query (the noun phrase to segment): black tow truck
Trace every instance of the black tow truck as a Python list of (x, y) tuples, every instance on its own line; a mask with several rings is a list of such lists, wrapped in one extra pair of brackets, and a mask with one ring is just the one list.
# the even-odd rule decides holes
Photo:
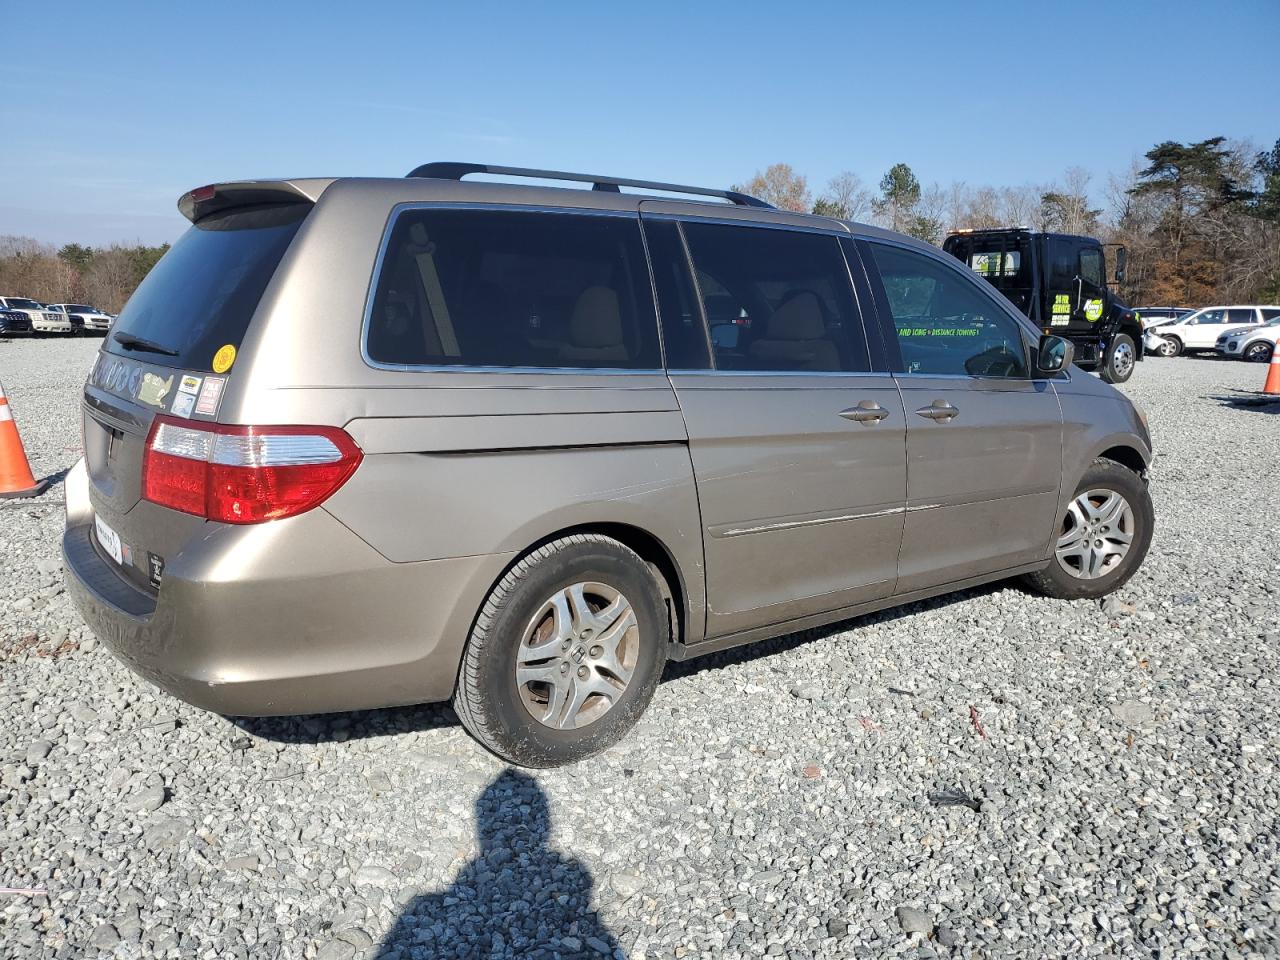
[(1115, 246), (1115, 269), (1112, 283), (1123, 283), (1126, 256), (1123, 245), (1105, 245), (1090, 236), (1037, 232), (1021, 228), (959, 230), (946, 238), (942, 247), (995, 286), (1045, 333), (1069, 339), (1075, 346), (1075, 363), (1086, 369), (1096, 369), (1104, 380), (1114, 384), (1127, 381), (1143, 355), (1141, 323), (1136, 313), (1119, 301), (1108, 285), (1104, 246)]

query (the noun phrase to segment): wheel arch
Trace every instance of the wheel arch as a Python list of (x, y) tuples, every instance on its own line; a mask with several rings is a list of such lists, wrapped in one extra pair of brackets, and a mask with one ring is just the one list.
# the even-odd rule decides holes
[(1132, 445), (1118, 444), (1108, 447), (1096, 454), (1095, 459), (1107, 459), (1127, 468), (1145, 478), (1148, 467), (1148, 463), (1142, 452)]
[(672, 550), (659, 536), (644, 528), (630, 523), (617, 521), (585, 522), (559, 528), (542, 536), (515, 553), (493, 582), (490, 591), (499, 583), (509, 570), (530, 554), (549, 543), (572, 535), (595, 534), (611, 538), (632, 550), (658, 574), (665, 600), (670, 603), (674, 614), (670, 639), (673, 645), (701, 639), (703, 622), (692, 608), (700, 595), (696, 589), (691, 591), (686, 575)]

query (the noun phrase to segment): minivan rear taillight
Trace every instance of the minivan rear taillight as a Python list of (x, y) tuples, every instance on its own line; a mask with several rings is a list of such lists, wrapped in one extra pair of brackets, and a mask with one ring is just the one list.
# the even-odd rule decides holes
[(148, 436), (142, 470), (143, 499), (218, 522), (245, 524), (285, 518), (310, 510), (332, 495), (351, 475), (362, 461), (362, 453), (348, 434), (339, 428), (323, 426), (245, 426), (204, 423), (157, 415)]

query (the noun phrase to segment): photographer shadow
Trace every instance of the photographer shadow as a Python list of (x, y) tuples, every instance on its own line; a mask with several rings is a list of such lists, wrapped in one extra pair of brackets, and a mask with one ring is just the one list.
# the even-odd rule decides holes
[(551, 826), (549, 806), (541, 787), (528, 774), (508, 769), (487, 786), (476, 800), (475, 811), (480, 848), (477, 856), (462, 869), (447, 890), (417, 897), (405, 907), (375, 953), (379, 960), (430, 958), (483, 958), (516, 956), (533, 960), (622, 958), (626, 955), (592, 906), (593, 880), (585, 865), (548, 847)]

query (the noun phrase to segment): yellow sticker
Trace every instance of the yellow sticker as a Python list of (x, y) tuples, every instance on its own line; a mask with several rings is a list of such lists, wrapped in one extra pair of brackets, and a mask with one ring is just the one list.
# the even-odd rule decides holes
[(212, 370), (216, 373), (221, 374), (227, 372), (233, 365), (236, 355), (236, 347), (231, 344), (227, 344), (218, 349), (212, 361)]
[(1103, 313), (1103, 301), (1099, 298), (1086, 301), (1084, 312), (1087, 320), (1091, 322), (1095, 322), (1099, 320)]

